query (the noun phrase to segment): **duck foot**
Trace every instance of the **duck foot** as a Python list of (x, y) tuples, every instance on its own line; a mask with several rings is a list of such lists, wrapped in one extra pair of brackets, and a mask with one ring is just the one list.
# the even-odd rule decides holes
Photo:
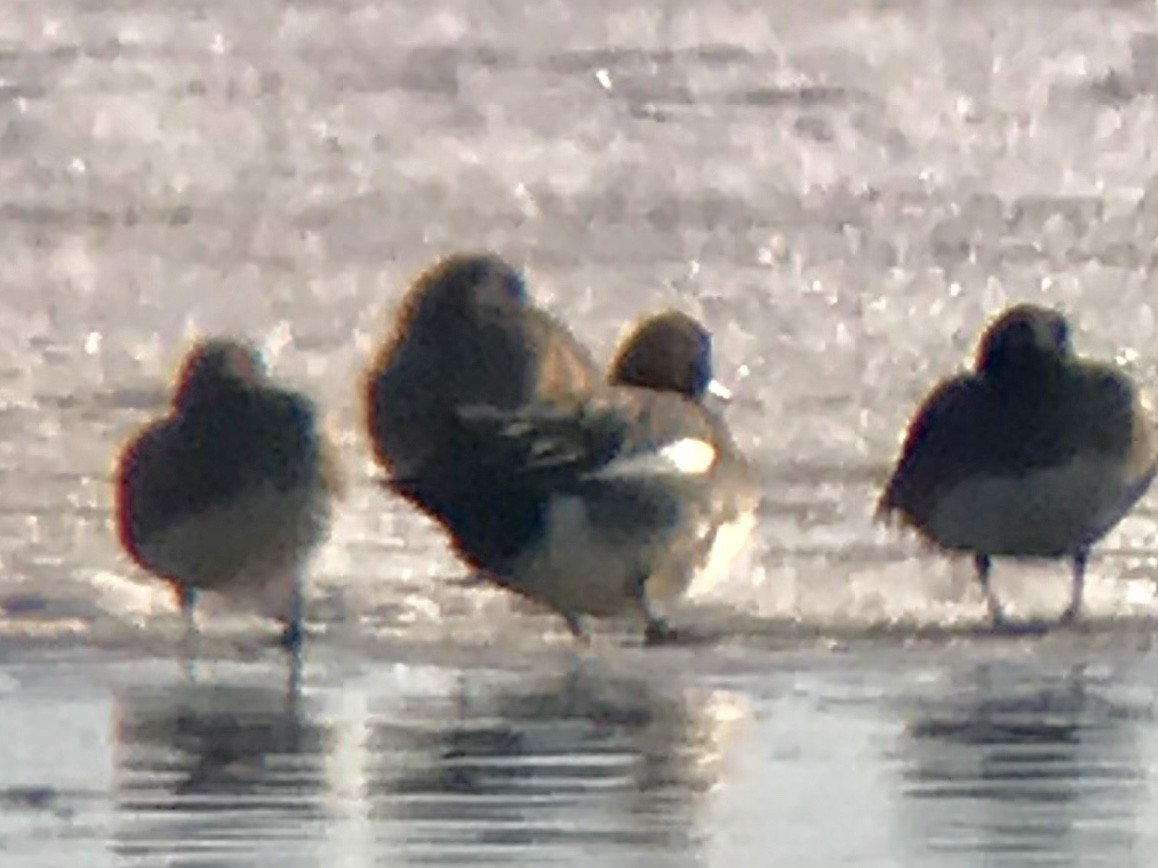
[(287, 651), (294, 654), (300, 653), (303, 643), (304, 633), (299, 623), (295, 621), (286, 624), (279, 638), (278, 644)]
[(582, 620), (579, 616), (573, 613), (564, 613), (562, 616), (569, 631), (577, 642), (583, 646), (590, 646), (591, 640)]
[(673, 644), (679, 641), (680, 635), (678, 631), (673, 628), (663, 619), (656, 618), (649, 621), (644, 634), (644, 647), (653, 647), (662, 645)]

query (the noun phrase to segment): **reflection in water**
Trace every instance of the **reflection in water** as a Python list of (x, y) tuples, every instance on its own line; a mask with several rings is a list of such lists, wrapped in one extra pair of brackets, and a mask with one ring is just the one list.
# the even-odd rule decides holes
[(301, 715), (294, 698), (283, 690), (186, 684), (177, 689), (130, 692), (118, 701), (116, 726), (117, 762), (116, 803), (122, 821), (118, 827), (117, 851), (126, 856), (166, 855), (169, 864), (202, 864), (208, 855), (253, 854), (255, 841), (298, 837), (311, 822), (319, 819), (320, 768), (326, 744), (325, 729)]
[(588, 864), (685, 863), (696, 862), (700, 839), (697, 818), (704, 796), (716, 779), (721, 726), (733, 712), (726, 698), (706, 692), (696, 704), (680, 690), (666, 694), (641, 678), (580, 667), (566, 673), (523, 681), (511, 675), (464, 676), (456, 696), (403, 704), (396, 715), (375, 722), (369, 736), (373, 766), (369, 786), (378, 844), (426, 865), (435, 855), (451, 864), (465, 858), (537, 864), (582, 856)]
[(625, 864), (695, 864), (706, 829), (705, 797), (719, 779), (722, 741), (738, 711), (731, 695), (703, 688), (691, 693), (656, 674), (612, 672), (590, 661), (532, 674), (490, 670), (455, 671), (400, 666), (362, 682), (338, 684), (295, 704), (281, 690), (207, 686), (129, 693), (118, 702), (116, 774), (117, 853), (145, 860), (164, 854), (169, 864), (198, 865), (232, 858), (259, 865), (288, 856), (314, 864), (332, 864), (326, 853), (341, 852), (344, 864), (528, 864), (555, 862)]
[(954, 684), (955, 696), (940, 698), (912, 721), (907, 730), (906, 800), (919, 824), (903, 837), (943, 860), (957, 853), (965, 864), (976, 864), (979, 853), (987, 864), (1040, 864), (1043, 858), (1054, 864), (1124, 864), (1134, 853), (1137, 817), (1148, 799), (1144, 760), (1133, 722), (1149, 712), (1115, 702), (1098, 693), (1098, 686), (1080, 669), (1051, 680), (1038, 669), (1028, 674), (1009, 666), (978, 668), (966, 684)]

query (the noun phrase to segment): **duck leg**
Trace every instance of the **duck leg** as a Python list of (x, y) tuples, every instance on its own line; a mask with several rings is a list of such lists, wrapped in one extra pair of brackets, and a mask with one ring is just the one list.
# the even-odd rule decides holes
[(304, 604), (303, 595), (303, 577), (299, 569), (293, 577), (289, 611), (285, 619), (285, 625), (280, 638), (280, 644), (294, 657), (300, 656), (303, 637), (302, 625)]
[(179, 605), (185, 622), (186, 638), (190, 641), (197, 631), (195, 613), (197, 598), (197, 589), (182, 584), (178, 586), (177, 593)]
[(669, 643), (675, 641), (677, 637), (676, 631), (668, 624), (666, 620), (656, 612), (646, 590), (647, 577), (645, 576), (635, 583), (635, 594), (647, 623), (644, 636), (644, 645), (649, 647)]
[(577, 642), (586, 645), (590, 645), (590, 637), (585, 628), (582, 619), (576, 614), (572, 612), (561, 613), (568, 629)]
[(990, 577), (991, 571), (991, 557), (986, 554), (976, 554), (974, 560), (978, 579), (984, 594), (991, 619), (995, 627), (1002, 627), (1006, 625), (1006, 620), (1004, 610), (991, 585)]
[(1059, 623), (1064, 624), (1072, 623), (1080, 613), (1083, 601), (1085, 571), (1089, 555), (1088, 549), (1081, 549), (1073, 555), (1073, 572), (1071, 596), (1071, 601), (1060, 617)]
[(177, 595), (184, 622), (184, 632), (181, 648), (186, 676), (191, 679), (195, 677), (195, 656), (197, 633), (197, 626), (195, 612), (197, 597), (197, 589), (179, 583), (176, 588)]

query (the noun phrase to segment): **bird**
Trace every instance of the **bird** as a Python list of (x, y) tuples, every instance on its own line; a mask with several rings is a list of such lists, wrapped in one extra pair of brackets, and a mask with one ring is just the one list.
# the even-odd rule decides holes
[(677, 393), (697, 402), (709, 394), (725, 402), (731, 400), (731, 391), (713, 376), (711, 333), (698, 321), (680, 310), (663, 310), (640, 318), (626, 328), (608, 365), (607, 380), (610, 384)]
[(1064, 624), (1076, 620), (1082, 609), (1086, 566), (1093, 546), (1105, 536), (1148, 490), (1158, 467), (1158, 438), (1149, 397), (1115, 366), (1081, 357), (1072, 349), (1069, 320), (1058, 309), (1030, 303), (1016, 303), (997, 315), (978, 340), (973, 370), (944, 380), (935, 387), (912, 417), (895, 467), (876, 506), (879, 519), (897, 518), (940, 549), (971, 553), (994, 627), (1011, 626), (990, 582), (992, 558), (1003, 556), (1026, 559), (1068, 559), (1073, 567), (1070, 600), (1058, 622)]
[(457, 252), (441, 258), (416, 276), (404, 296), (389, 335), (372, 357), (364, 378), (365, 424), (377, 463), (386, 473), (406, 478), (421, 474), (424, 467), (440, 462), (461, 426), (459, 408), (477, 404), (512, 410), (539, 397), (584, 393), (600, 380), (601, 373), (590, 353), (561, 322), (532, 302), (523, 275), (501, 256), (490, 252)]
[(703, 404), (711, 379), (711, 335), (697, 322), (684, 314), (665, 312), (644, 319), (626, 338), (610, 366), (606, 382), (583, 394), (536, 400), (510, 411), (490, 405), (466, 406), (459, 411), (463, 435), (450, 460), (417, 477), (390, 479), (389, 487), (449, 531), (455, 553), (493, 582), (539, 602), (560, 614), (574, 637), (587, 641), (584, 616), (604, 617), (632, 611), (646, 621), (645, 640), (649, 645), (677, 638), (655, 603), (680, 597), (705, 570), (723, 571), (751, 533), (761, 496), (748, 463), (734, 443), (721, 417)]
[(115, 523), (120, 546), (139, 567), (173, 585), (191, 636), (195, 628), (194, 611), (199, 591), (255, 590), (289, 577), (292, 583), (292, 595), (281, 639), (288, 651), (299, 652), (302, 641), (303, 573), (312, 552), (327, 538), (335, 499), (343, 493), (344, 477), (338, 459), (319, 425), (314, 404), (300, 393), (279, 387), (272, 381), (257, 350), (245, 340), (215, 335), (197, 341), (187, 352), (179, 368), (167, 413), (148, 422), (124, 444), (116, 460)]

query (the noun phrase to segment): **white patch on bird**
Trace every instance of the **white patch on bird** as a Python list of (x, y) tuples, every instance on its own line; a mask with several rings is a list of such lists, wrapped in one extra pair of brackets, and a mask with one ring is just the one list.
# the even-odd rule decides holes
[(1148, 417), (1153, 418), (1155, 414), (1155, 408), (1153, 395), (1149, 390), (1142, 388), (1137, 388), (1135, 395), (1136, 401), (1134, 411), (1142, 414)]
[(923, 524), (932, 537), (945, 547), (986, 552), (995, 555), (1060, 556), (1097, 540), (1117, 524), (1146, 490), (1148, 478), (1133, 476), (1125, 463), (1100, 457), (1080, 457), (1063, 466), (1034, 472), (1020, 477), (977, 476), (961, 482), (941, 497)]
[(757, 522), (756, 510), (746, 510), (730, 521), (725, 522), (716, 528), (711, 546), (704, 561), (697, 569), (686, 592), (688, 599), (695, 599), (712, 593), (722, 582), (741, 553), (750, 541)]
[(681, 438), (658, 449), (642, 451), (615, 460), (599, 471), (595, 476), (605, 478), (652, 477), (679, 475), (693, 476), (706, 474), (713, 466), (717, 456), (717, 450), (710, 442), (694, 438)]
[(527, 551), (504, 577), (506, 581), (559, 612), (603, 616), (638, 610), (639, 602), (633, 589), (640, 576), (647, 576), (647, 593), (651, 601), (677, 599), (686, 593), (697, 596), (710, 592), (721, 580), (750, 539), (757, 520), (756, 506), (760, 499), (753, 495), (750, 501), (729, 502), (725, 513), (702, 514), (703, 503), (669, 526), (632, 533), (629, 526), (610, 536), (600, 530), (606, 522), (592, 522), (588, 503), (578, 496), (553, 498), (547, 510), (544, 535), (537, 545)]
[(1125, 472), (1131, 476), (1140, 478), (1153, 473), (1158, 462), (1158, 419), (1155, 415), (1152, 395), (1148, 391), (1140, 389), (1135, 392), (1135, 402), (1132, 415), (1131, 448)]

